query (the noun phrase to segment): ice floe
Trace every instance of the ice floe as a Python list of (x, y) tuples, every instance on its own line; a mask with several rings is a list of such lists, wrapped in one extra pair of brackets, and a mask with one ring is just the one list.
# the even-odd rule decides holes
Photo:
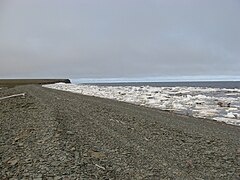
[(213, 88), (197, 87), (165, 87), (137, 86), (108, 86), (86, 85), (67, 84), (63, 83), (56, 83), (58, 84), (43, 85), (43, 87), (51, 88), (70, 92), (79, 93), (86, 95), (99, 97), (113, 99), (126, 102), (149, 107), (175, 112), (181, 114), (197, 117), (211, 119), (218, 121), (224, 122), (229, 124), (236, 125), (240, 126), (240, 89)]

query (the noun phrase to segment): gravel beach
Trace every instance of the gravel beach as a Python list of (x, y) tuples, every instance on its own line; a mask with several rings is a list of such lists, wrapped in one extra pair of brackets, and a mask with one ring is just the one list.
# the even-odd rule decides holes
[(93, 97), (45, 88), (37, 85), (29, 85), (6, 89), (0, 89), (0, 98), (17, 94), (25, 93), (25, 95), (8, 98), (0, 100), (0, 179), (72, 179), (198, 179), (240, 179), (240, 127), (225, 124), (209, 120), (178, 115), (172, 113), (112, 100)]

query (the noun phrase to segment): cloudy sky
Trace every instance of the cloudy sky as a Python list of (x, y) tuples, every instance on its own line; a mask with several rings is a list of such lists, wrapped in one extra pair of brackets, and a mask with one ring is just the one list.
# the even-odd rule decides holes
[(0, 78), (41, 78), (45, 77), (88, 78), (128, 77), (175, 76), (240, 76), (240, 0), (234, 0), (50, 0), (0, 0)]

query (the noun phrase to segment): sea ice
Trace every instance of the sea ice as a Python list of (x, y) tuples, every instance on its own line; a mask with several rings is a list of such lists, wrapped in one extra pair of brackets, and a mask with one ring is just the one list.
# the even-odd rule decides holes
[(42, 85), (45, 87), (77, 93), (80, 93), (86, 95), (99, 97), (113, 99), (126, 102), (149, 107), (156, 108), (164, 110), (169, 110), (177, 113), (189, 115), (196, 117), (206, 118), (224, 122), (230, 124), (236, 125), (240, 125), (240, 89), (222, 89), (218, 88), (186, 87), (169, 87), (131, 86), (107, 86), (85, 85), (68, 84), (62, 83), (56, 83), (58, 84)]

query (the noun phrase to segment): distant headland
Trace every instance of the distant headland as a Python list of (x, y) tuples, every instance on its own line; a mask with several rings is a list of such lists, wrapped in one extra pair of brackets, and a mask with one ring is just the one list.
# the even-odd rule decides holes
[(61, 83), (59, 82), (66, 83), (70, 83), (72, 82), (68, 79), (0, 79), (0, 87), (12, 87), (20, 85), (37, 84), (46, 84)]

